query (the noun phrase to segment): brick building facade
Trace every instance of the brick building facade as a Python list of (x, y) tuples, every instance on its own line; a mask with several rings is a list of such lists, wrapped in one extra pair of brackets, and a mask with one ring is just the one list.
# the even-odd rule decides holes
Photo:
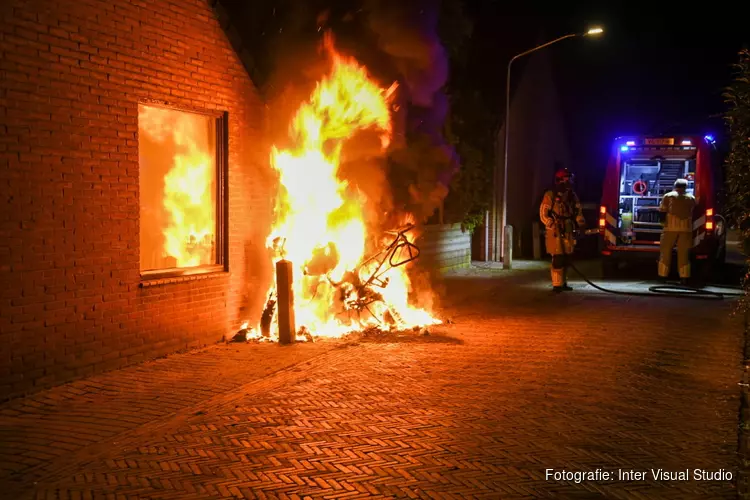
[[(268, 146), (263, 143), (262, 102), (208, 0), (8, 0), (0, 8), (0, 282), (0, 400), (190, 347), (217, 342), (244, 318), (258, 316), (266, 271), (262, 254), (271, 208), (266, 186)], [(210, 264), (194, 273), (179, 272), (143, 273), (141, 225), (153, 222), (143, 215), (139, 114), (143, 105), (206, 117), (204, 121), (217, 127), (212, 154), (206, 156), (216, 167), (210, 197), (217, 211), (212, 215), (216, 230), (210, 235)]]

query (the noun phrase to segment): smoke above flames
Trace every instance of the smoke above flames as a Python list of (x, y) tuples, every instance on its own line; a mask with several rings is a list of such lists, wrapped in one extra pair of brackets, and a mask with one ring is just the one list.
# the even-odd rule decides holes
[(433, 214), (448, 193), (448, 187), (459, 166), (456, 154), (444, 137), (444, 129), (448, 113), (448, 99), (443, 90), (448, 78), (448, 55), (438, 36), (439, 0), (365, 0), (364, 10), (369, 28), (374, 33), (378, 47), (389, 58), (396, 70), (403, 85), (399, 97), (401, 105), (399, 120), (401, 127), (396, 136), (401, 135), (402, 141), (395, 140), (390, 154), (389, 185), (396, 208), (411, 212), (420, 220)]
[[(443, 134), (448, 113), (448, 100), (443, 90), (448, 78), (448, 56), (437, 35), (439, 7), (437, 1), (413, 0), (358, 0), (338, 9), (316, 4), (318, 0), (278, 3), (272, 10), (267, 3), (265, 16), (248, 16), (257, 21), (260, 34), (267, 37), (264, 43), (255, 45), (257, 65), (266, 69), (257, 80), (266, 101), (266, 136), (269, 140), (268, 150), (296, 150), (299, 140), (290, 128), (302, 105), (307, 102), (332, 69), (331, 50), (324, 47), (324, 36), (331, 35), (336, 51), (345, 57), (352, 57), (384, 92), (396, 83), (395, 92), (387, 99), (390, 115), (388, 147), (384, 150), (381, 130), (358, 128), (343, 141), (330, 141), (330, 151), (323, 147), (324, 156), (336, 151), (336, 177), (347, 184), (349, 192), (361, 194), (361, 213), (367, 238), (365, 254), (370, 255), (381, 248), (384, 233), (407, 222), (425, 223), (437, 211), (448, 193), (448, 187), (459, 166), (458, 158)], [(422, 269), (410, 268), (410, 305), (430, 311), (433, 299), (431, 280)], [(312, 188), (316, 183), (314, 169), (306, 168), (294, 175)], [(297, 264), (304, 264), (305, 257), (296, 257)], [(249, 290), (245, 300), (251, 301), (254, 294)], [(280, 213), (277, 199), (276, 220)], [(256, 306), (248, 304), (252, 312)]]
[[(443, 90), (448, 77), (448, 55), (437, 34), (439, 11), (438, 0), (363, 0), (349, 3), (344, 10), (321, 6), (316, 12), (313, 2), (288, 13), (289, 21), (278, 20), (280, 33), (273, 43), (274, 70), (268, 84), (269, 134), (275, 145), (286, 140), (289, 121), (299, 105), (310, 93), (330, 65), (322, 46), (322, 34), (330, 30), (341, 51), (358, 59), (383, 86), (388, 89), (395, 79), (399, 84), (392, 106), (393, 140), (384, 157), (377, 131), (363, 131), (348, 140), (343, 148), (339, 174), (372, 201), (366, 209), (368, 223), (386, 228), (395, 224), (404, 213), (413, 214), (418, 222), (423, 222), (435, 213), (448, 193), (448, 187), (459, 166), (457, 155), (443, 135), (449, 109), (447, 97)], [(296, 27), (294, 33), (283, 33), (283, 25)]]

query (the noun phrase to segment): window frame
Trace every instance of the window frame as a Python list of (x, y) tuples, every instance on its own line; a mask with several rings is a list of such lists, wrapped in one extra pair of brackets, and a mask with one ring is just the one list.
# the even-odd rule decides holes
[[(216, 144), (215, 166), (216, 170), (216, 214), (215, 247), (216, 263), (186, 268), (170, 268), (150, 270), (140, 270), (140, 253), (141, 249), (140, 232), (140, 226), (143, 222), (140, 218), (140, 195), (138, 200), (139, 218), (138, 244), (139, 254), (139, 270), (141, 283), (172, 278), (188, 277), (229, 272), (229, 223), (228, 219), (229, 199), (229, 164), (228, 160), (229, 152), (229, 124), (227, 111), (195, 108), (142, 100), (138, 102), (137, 106), (143, 106), (160, 108), (178, 112), (201, 115), (213, 118), (215, 122)], [(138, 134), (138, 184), (140, 193), (140, 122), (137, 122)]]

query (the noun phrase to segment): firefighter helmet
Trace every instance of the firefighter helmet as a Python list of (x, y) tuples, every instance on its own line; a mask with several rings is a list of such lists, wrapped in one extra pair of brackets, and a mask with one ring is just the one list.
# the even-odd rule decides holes
[(572, 175), (567, 168), (559, 168), (555, 174), (555, 182), (559, 184), (562, 183), (567, 182), (572, 180)]

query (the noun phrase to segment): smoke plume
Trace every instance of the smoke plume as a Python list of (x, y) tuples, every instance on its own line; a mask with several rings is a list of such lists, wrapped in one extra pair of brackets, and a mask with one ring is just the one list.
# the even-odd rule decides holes
[[(377, 204), (366, 208), (371, 212), (368, 222), (379, 221), (383, 229), (397, 221), (398, 215), (407, 212), (414, 214), (419, 222), (424, 222), (440, 207), (448, 192), (448, 187), (459, 166), (457, 155), (443, 135), (449, 109), (448, 100), (443, 90), (448, 77), (448, 55), (438, 36), (439, 0), (362, 0), (338, 8), (322, 7), (326, 3), (310, 0), (274, 10), (276, 22), (263, 22), (278, 31), (274, 41), (267, 48), (274, 62), (271, 76), (265, 84), (268, 107), (267, 134), (275, 145), (285, 141), (288, 124), (300, 102), (306, 99), (315, 84), (328, 69), (330, 61), (318, 47), (322, 32), (332, 30), (338, 50), (357, 58), (385, 88), (396, 78), (400, 84), (393, 107), (394, 135), (387, 161), (381, 156), (376, 136), (363, 132), (345, 143), (339, 174)], [(393, 219), (383, 217), (384, 213), (394, 215)]]
[(379, 49), (390, 58), (398, 73), (403, 84), (400, 97), (404, 108), (401, 129), (395, 130), (402, 135), (401, 141), (395, 141), (391, 154), (391, 166), (389, 175), (394, 204), (423, 220), (433, 214), (448, 193), (448, 187), (459, 166), (455, 151), (447, 142), (443, 133), (448, 111), (448, 98), (442, 90), (448, 78), (448, 56), (439, 39), (437, 30), (439, 9), (438, 0), (364, 0), (369, 28), (375, 33)]

